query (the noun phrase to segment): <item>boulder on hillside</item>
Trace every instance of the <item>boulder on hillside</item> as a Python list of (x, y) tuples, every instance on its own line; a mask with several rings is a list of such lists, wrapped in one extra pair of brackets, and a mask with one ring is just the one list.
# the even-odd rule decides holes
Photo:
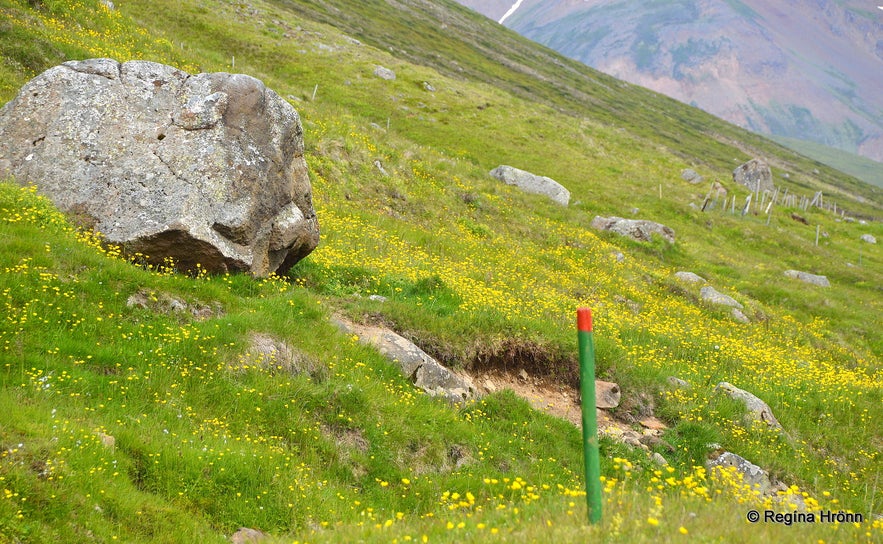
[(692, 184), (699, 184), (705, 179), (694, 170), (689, 168), (687, 168), (681, 171), (681, 178), (686, 181)]
[(869, 234), (864, 234), (860, 236), (860, 240), (871, 244), (876, 244), (877, 242), (876, 238), (873, 235)]
[(765, 495), (770, 492), (773, 486), (768, 472), (740, 456), (728, 451), (724, 451), (712, 456), (707, 462), (707, 466), (710, 470), (716, 467), (726, 468), (732, 466), (742, 479), (742, 483), (749, 486), (761, 495)]
[(700, 289), (700, 295), (701, 299), (713, 304), (732, 307), (739, 309), (743, 309), (743, 305), (731, 297), (721, 293), (711, 286), (705, 286)]
[(733, 172), (733, 180), (738, 183), (746, 187), (753, 192), (757, 191), (761, 192), (774, 190), (771, 171), (767, 163), (759, 159), (753, 159), (736, 168)]
[(692, 272), (686, 271), (679, 271), (674, 273), (674, 276), (677, 280), (688, 283), (701, 284), (707, 283), (707, 280), (696, 274)]
[(356, 324), (335, 316), (332, 320), (343, 332), (356, 335), (360, 343), (374, 347), (385, 357), (399, 366), (402, 372), (416, 386), (431, 396), (440, 396), (452, 403), (460, 403), (477, 397), (477, 389), (469, 377), (458, 374), (444, 366), (413, 343), (389, 329)]
[(385, 80), (396, 80), (396, 75), (394, 71), (390, 69), (377, 65), (374, 70), (373, 73), (375, 76)]
[(756, 396), (727, 382), (720, 382), (714, 389), (720, 391), (732, 398), (745, 404), (748, 414), (752, 419), (765, 424), (781, 431), (782, 427), (775, 417), (770, 407), (762, 400)]
[(647, 220), (626, 219), (618, 217), (606, 217), (596, 216), (591, 223), (592, 228), (614, 232), (623, 236), (626, 236), (638, 241), (647, 242), (651, 241), (653, 234), (657, 234), (670, 243), (675, 243), (675, 232), (671, 228), (661, 224)]
[(189, 74), (169, 66), (145, 61), (117, 62), (109, 58), (65, 62), (32, 79), (0, 112), (0, 155), (7, 169), (21, 183), (33, 183), (61, 209), (102, 233), (107, 242), (121, 245), (129, 254), (140, 253), (156, 264), (171, 256), (183, 270), (195, 270), (197, 263), (210, 272), (247, 271), (258, 277), (286, 270), (318, 246), (319, 232), (304, 155), (303, 132), (297, 111), (260, 81), (244, 74), (213, 73)]
[(784, 275), (790, 278), (795, 279), (814, 285), (824, 287), (830, 287), (830, 283), (826, 276), (822, 275), (816, 275), (801, 271), (793, 270), (785, 270)]
[(570, 192), (564, 187), (553, 179), (543, 176), (539, 176), (526, 171), (509, 166), (501, 165), (489, 172), (491, 176), (509, 185), (515, 186), (526, 192), (543, 195), (562, 205), (568, 206), (570, 198)]

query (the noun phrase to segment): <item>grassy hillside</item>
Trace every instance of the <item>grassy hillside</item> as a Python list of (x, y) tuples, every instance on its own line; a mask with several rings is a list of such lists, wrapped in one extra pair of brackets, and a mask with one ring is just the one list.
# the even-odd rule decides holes
[[(682, 105), (582, 68), (448, 3), (326, 2), (120, 1), (113, 12), (90, 0), (2, 1), (0, 100), (9, 100), (28, 77), (69, 57), (147, 58), (197, 70), (248, 72), (291, 100), (303, 118), (315, 201), (322, 231), (321, 246), (286, 277), (260, 281), (238, 276), (192, 278), (134, 266), (74, 229), (43, 199), (11, 182), (0, 185), (0, 387), (0, 541), (222, 541), (240, 526), (260, 528), (282, 541), (569, 541), (597, 538), (624, 542), (694, 538), (704, 541), (881, 541), (883, 528), (879, 519), (883, 405), (883, 255), (859, 235), (883, 236), (881, 191)], [(585, 528), (579, 430), (504, 390), (468, 406), (451, 407), (422, 395), (376, 353), (328, 324), (330, 313), (391, 326), (449, 365), (467, 369), (479, 378), (526, 371), (551, 387), (569, 390), (576, 371), (573, 311), (581, 304), (595, 309), (599, 372), (621, 384), (626, 402), (616, 415), (626, 422), (653, 412), (670, 426), (657, 449), (672, 465), (657, 468), (646, 453), (604, 438), (602, 449), (606, 511), (601, 527)], [(732, 168), (756, 154), (771, 160), (778, 184), (804, 196), (820, 190), (864, 223), (820, 210), (774, 208), (772, 216), (696, 210), (708, 189), (679, 179), (686, 166), (724, 185), (742, 201), (747, 194), (729, 181)], [(864, 525), (746, 523), (749, 507), (787, 510), (794, 497), (775, 505), (753, 495), (727, 474), (713, 475), (701, 468), (713, 442), (768, 469), (813, 508), (861, 512)], [(500, 184), (486, 174), (502, 163), (556, 178), (574, 194), (567, 209)], [(640, 244), (588, 228), (595, 214), (644, 217), (675, 228), (678, 242)], [(743, 423), (743, 408), (712, 390), (724, 380), (763, 397), (786, 430), (785, 436)], [(692, 270), (744, 303), (749, 325), (699, 301), (697, 288), (673, 280), (675, 270)], [(300, 354), (301, 373), (261, 363), (248, 346), (256, 332), (288, 340)], [(126, 306), (137, 292), (220, 308), (206, 320)], [(827, 275), (833, 287), (817, 289), (783, 276), (791, 268)], [(395, 82), (372, 76), (377, 64), (396, 70)], [(666, 379), (674, 375), (691, 382), (690, 389), (671, 389)]]
[(802, 140), (787, 138), (776, 138), (780, 143), (807, 155), (815, 157), (820, 161), (841, 171), (847, 173), (872, 185), (883, 186), (883, 167), (880, 163), (855, 154), (843, 151), (830, 147)]

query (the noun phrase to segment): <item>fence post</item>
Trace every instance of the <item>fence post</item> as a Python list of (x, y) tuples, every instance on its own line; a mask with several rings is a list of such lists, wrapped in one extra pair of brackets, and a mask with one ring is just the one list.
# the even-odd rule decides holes
[(600, 464), (599, 441), (597, 425), (595, 379), (594, 346), (592, 328), (592, 317), (591, 310), (587, 308), (578, 308), (577, 313), (578, 341), (580, 365), (580, 380), (584, 455), (586, 496), (589, 524), (595, 524), (601, 521), (602, 503), (600, 479)]

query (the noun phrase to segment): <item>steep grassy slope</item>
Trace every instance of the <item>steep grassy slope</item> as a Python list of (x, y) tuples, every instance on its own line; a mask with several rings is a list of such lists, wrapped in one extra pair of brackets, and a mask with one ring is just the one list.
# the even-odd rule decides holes
[[(7, 316), (0, 327), (3, 420), (0, 430), (0, 539), (23, 540), (219, 541), (241, 524), (308, 541), (372, 540), (521, 541), (605, 538), (622, 541), (679, 539), (683, 531), (704, 540), (880, 540), (883, 525), (746, 525), (747, 504), (764, 504), (729, 479), (699, 470), (713, 441), (752, 460), (807, 494), (809, 506), (879, 513), (881, 468), (883, 260), (877, 247), (858, 241), (863, 232), (883, 239), (880, 223), (847, 222), (827, 212), (775, 208), (772, 217), (694, 210), (708, 189), (683, 183), (678, 173), (689, 165), (744, 197), (728, 180), (731, 167), (756, 152), (769, 158), (791, 192), (833, 191), (839, 205), (872, 218), (881, 211), (879, 192), (655, 94), (615, 82), (529, 46), (512, 34), (480, 34), (487, 47), (498, 43), (496, 61), (458, 38), (460, 27), (482, 24), (458, 8), (422, 15), (428, 4), (361, 3), (337, 14), (349, 37), (322, 22), (331, 3), (135, 2), (119, 5), (111, 26), (98, 2), (44, 2), (41, 8), (3, 0), (8, 28), (59, 50), (70, 29), (95, 24), (101, 39), (64, 55), (145, 56), (210, 71), (235, 69), (259, 77), (295, 104), (304, 119), (309, 162), (323, 237), (320, 248), (292, 271), (290, 282), (230, 277), (193, 279), (146, 271), (109, 257), (78, 239), (45, 202), (10, 186), (2, 185), (0, 302)], [(452, 409), (417, 393), (376, 354), (336, 332), (325, 320), (331, 311), (391, 325), (449, 364), (480, 371), (520, 371), (568, 385), (574, 377), (573, 310), (582, 303), (594, 307), (600, 371), (621, 384), (632, 416), (653, 410), (671, 426), (659, 451), (672, 462), (671, 472), (654, 468), (644, 452), (604, 441), (605, 518), (601, 528), (585, 529), (577, 428), (540, 414), (509, 393), (495, 393), (476, 405)], [(248, 338), (255, 331), (287, 338), (321, 371), (298, 376), (246, 362)], [(632, 215), (632, 211), (676, 228), (676, 245), (634, 243), (587, 228), (594, 214)], [(501, 162), (553, 176), (574, 192), (568, 209), (497, 184), (486, 173)], [(204, 321), (125, 307), (127, 298), (140, 289), (221, 305), (225, 313)], [(711, 390), (725, 379), (766, 399), (789, 434), (784, 437), (743, 423), (740, 408)], [(697, 289), (671, 279), (672, 272), (688, 267), (746, 304), (747, 326), (698, 301)], [(794, 282), (781, 274), (790, 267), (828, 275), (834, 285), (825, 291)], [(7, 60), (24, 55), (7, 43), (3, 51), (7, 90), (29, 75)], [(130, 35), (149, 36), (129, 54), (118, 43)], [(376, 64), (396, 69), (393, 83), (372, 76)], [(691, 381), (689, 390), (668, 389), (669, 374)], [(432, 34), (432, 20), (446, 20), (448, 33)], [(56, 61), (33, 52), (35, 70)], [(571, 83), (552, 79), (558, 62)], [(810, 226), (789, 219), (792, 211), (807, 217)], [(103, 435), (115, 436), (115, 449), (101, 445)], [(369, 294), (386, 295), (386, 304), (366, 299)], [(827, 234), (815, 247), (816, 224)], [(497, 61), (516, 58), (516, 70)], [(433, 61), (432, 47), (448, 56)], [(854, 202), (851, 186), (867, 201)]]

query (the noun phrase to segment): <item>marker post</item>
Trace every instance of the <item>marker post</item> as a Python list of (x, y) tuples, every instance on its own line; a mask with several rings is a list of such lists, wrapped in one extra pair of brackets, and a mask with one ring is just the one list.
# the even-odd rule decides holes
[(577, 313), (578, 343), (580, 366), (580, 377), (583, 441), (586, 489), (586, 496), (589, 524), (600, 523), (602, 511), (602, 503), (600, 479), (600, 458), (596, 406), (594, 346), (592, 331), (592, 317), (591, 310), (587, 308), (578, 308)]

